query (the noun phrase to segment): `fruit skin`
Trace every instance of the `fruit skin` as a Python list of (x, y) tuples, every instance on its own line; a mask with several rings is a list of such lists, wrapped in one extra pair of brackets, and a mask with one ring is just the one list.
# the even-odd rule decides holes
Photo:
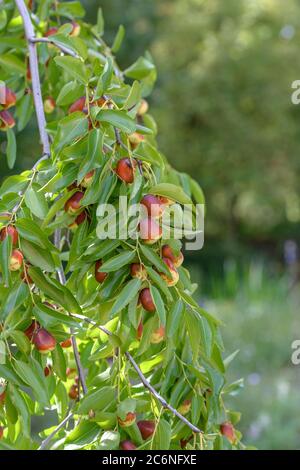
[(4, 87), (4, 91), (5, 92), (1, 91), (1, 96), (4, 95), (4, 102), (1, 103), (4, 109), (8, 109), (16, 104), (16, 95), (10, 88), (6, 87)]
[(122, 427), (128, 427), (132, 425), (135, 422), (136, 418), (136, 414), (131, 412), (128, 412), (126, 415), (125, 419), (123, 420), (119, 417), (117, 417), (119, 425)]
[(156, 425), (155, 422), (156, 421), (148, 420), (142, 420), (137, 422), (137, 425), (139, 429), (144, 440), (145, 440), (152, 436), (155, 430)]
[(10, 113), (10, 112), (6, 110), (2, 110), (1, 112), (0, 110), (0, 129), (4, 131), (15, 126), (15, 121), (13, 117)]
[(16, 271), (20, 269), (23, 263), (23, 259), (24, 259), (23, 255), (21, 251), (17, 249), (14, 249), (12, 252), (10, 260), (9, 267), (10, 271)]
[(128, 440), (125, 440), (120, 443), (120, 448), (123, 450), (135, 450), (137, 448), (132, 442)]
[(118, 161), (116, 169), (116, 173), (120, 179), (126, 183), (131, 184), (134, 180), (134, 168), (136, 165), (136, 163), (133, 159), (132, 161), (128, 158), (123, 158)]
[(54, 350), (56, 346), (56, 341), (54, 337), (45, 329), (44, 328), (40, 328), (34, 333), (33, 338), (32, 340), (37, 350), (42, 354), (46, 354)]
[(72, 230), (76, 230), (78, 227), (80, 225), (85, 221), (87, 217), (87, 213), (84, 211), (80, 213), (70, 225), (69, 223), (69, 228)]
[(166, 207), (174, 204), (174, 201), (168, 198), (163, 196), (159, 196), (159, 199), (161, 204)]
[(164, 326), (161, 326), (157, 329), (151, 334), (150, 341), (151, 344), (158, 344), (164, 340), (165, 334), (165, 330)]
[(87, 114), (88, 110), (86, 103), (86, 98), (87, 97), (83, 96), (78, 99), (70, 106), (68, 110), (68, 114), (70, 114), (78, 111), (83, 112), (86, 114)]
[(0, 407), (3, 403), (4, 404), (6, 396), (6, 391), (4, 390), (0, 395)]
[(65, 340), (61, 342), (60, 341), (60, 346), (63, 348), (68, 348), (72, 346), (72, 342), (71, 338), (69, 338)]
[(131, 275), (133, 278), (137, 278), (142, 280), (146, 280), (147, 278), (147, 272), (145, 268), (142, 264), (138, 263), (133, 263), (132, 265), (131, 263), (130, 271)]
[(141, 134), (137, 132), (135, 132), (129, 135), (129, 141), (131, 145), (131, 148), (134, 149), (142, 142), (145, 140), (145, 137)]
[(182, 253), (180, 251), (179, 254), (177, 256), (175, 255), (172, 249), (169, 245), (164, 245), (162, 248), (162, 256), (165, 258), (171, 259), (170, 260), (176, 268), (181, 266), (184, 260), (184, 257)]
[(54, 27), (50, 27), (52, 28), (49, 28), (47, 32), (43, 35), (46, 37), (48, 37), (53, 35), (57, 33), (58, 32), (58, 28)]
[(56, 102), (55, 101), (52, 97), (49, 97), (44, 100), (44, 109), (45, 113), (50, 114), (53, 112), (56, 106)]
[(171, 273), (172, 279), (169, 278), (166, 274), (162, 273), (160, 273), (160, 275), (170, 287), (173, 286), (175, 286), (179, 280), (179, 276), (178, 272), (172, 262), (169, 258), (162, 258), (163, 261), (166, 265)]
[(66, 202), (64, 208), (67, 213), (71, 215), (77, 212), (81, 207), (80, 200), (84, 197), (84, 193), (80, 191), (78, 191), (72, 195)]
[(35, 320), (33, 320), (29, 327), (24, 331), (24, 333), (30, 341), (31, 341), (36, 331), (40, 328), (40, 324)]
[(147, 209), (147, 212), (148, 216), (153, 218), (162, 216), (163, 211), (163, 207), (160, 202), (159, 198), (151, 194), (146, 194), (142, 199), (140, 203), (141, 204)]
[(77, 400), (79, 396), (79, 392), (78, 387), (76, 384), (73, 384), (70, 388), (68, 395), (70, 399), (75, 400)]
[(232, 445), (233, 444), (236, 442), (236, 437), (235, 430), (231, 422), (227, 421), (220, 425), (220, 430), (221, 434), (225, 436), (229, 441)]
[(143, 332), (143, 324), (141, 320), (140, 322), (137, 329), (137, 339), (140, 340), (142, 336)]
[(49, 365), (44, 368), (44, 373), (45, 377), (48, 377), (52, 372), (52, 367)]
[(99, 272), (98, 270), (102, 265), (103, 264), (102, 260), (98, 260), (95, 264), (95, 278), (99, 283), (103, 283), (107, 276), (109, 274), (104, 272)]
[(140, 292), (139, 296), (139, 300), (145, 310), (152, 313), (156, 311), (156, 308), (152, 298), (151, 292), (149, 288), (145, 288)]
[(2, 426), (0, 426), (0, 439), (4, 438), (3, 437), (4, 431), (4, 427)]
[(93, 180), (93, 178), (95, 174), (95, 170), (92, 170), (86, 174), (80, 184), (82, 187), (87, 188), (90, 186)]
[(18, 232), (14, 226), (10, 225), (8, 225), (8, 226), (1, 229), (0, 234), (0, 240), (2, 241), (8, 236), (10, 236), (12, 240), (12, 244), (15, 245), (17, 245), (18, 241)]
[(81, 27), (78, 23), (74, 22), (72, 22), (73, 29), (72, 30), (70, 34), (70, 36), (74, 37), (78, 37), (80, 33), (81, 29)]
[(186, 401), (185, 399), (179, 407), (178, 410), (179, 414), (180, 412), (183, 416), (187, 414), (188, 414), (191, 408), (191, 403), (192, 403), (190, 399), (186, 399)]
[(141, 116), (147, 113), (147, 112), (149, 108), (148, 102), (144, 99), (142, 99), (139, 106), (137, 113), (140, 117)]
[(141, 220), (139, 224), (139, 231), (140, 237), (146, 245), (147, 244), (151, 245), (157, 242), (162, 236), (162, 230), (160, 226), (155, 220), (150, 217), (147, 218), (142, 220)]

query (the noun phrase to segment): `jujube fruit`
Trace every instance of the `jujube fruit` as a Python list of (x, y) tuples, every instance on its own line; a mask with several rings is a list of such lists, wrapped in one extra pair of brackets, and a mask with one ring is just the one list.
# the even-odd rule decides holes
[(160, 202), (159, 198), (154, 195), (150, 194), (146, 194), (142, 199), (140, 203), (141, 204), (147, 209), (147, 213), (149, 217), (153, 217), (153, 218), (161, 216), (163, 212), (163, 208)]
[(56, 104), (55, 100), (51, 97), (47, 97), (44, 101), (44, 109), (45, 113), (50, 114), (53, 112), (56, 106)]
[(153, 300), (150, 289), (149, 288), (145, 288), (140, 292), (139, 296), (139, 300), (145, 310), (149, 312), (155, 312), (156, 308), (154, 303)]
[(162, 258), (163, 261), (169, 270), (171, 275), (171, 278), (169, 277), (164, 273), (160, 273), (160, 275), (170, 287), (173, 286), (175, 286), (179, 280), (179, 276), (178, 272), (172, 262), (169, 258)]
[(103, 264), (102, 260), (98, 260), (95, 264), (95, 278), (99, 283), (103, 283), (106, 278), (108, 274), (108, 273), (103, 272), (99, 272), (98, 269), (101, 268), (102, 264)]
[(221, 434), (225, 436), (229, 441), (229, 442), (233, 444), (236, 440), (236, 437), (235, 430), (231, 422), (227, 421), (220, 425), (220, 430)]
[(128, 440), (125, 440), (120, 443), (120, 448), (123, 450), (135, 450), (137, 448), (132, 442)]
[(10, 113), (10, 112), (6, 110), (2, 110), (1, 112), (0, 110), (0, 129), (4, 131), (8, 130), (9, 128), (13, 128), (15, 125), (15, 121), (13, 117)]
[(10, 225), (6, 226), (8, 227), (3, 227), (0, 232), (0, 240), (2, 241), (8, 236), (10, 236), (12, 240), (12, 244), (15, 245), (17, 245), (18, 241), (18, 232), (14, 226)]
[(137, 278), (142, 280), (146, 280), (147, 278), (147, 272), (145, 268), (142, 264), (138, 263), (132, 263), (130, 267), (130, 272), (132, 277)]
[(158, 344), (164, 340), (165, 334), (165, 330), (164, 326), (161, 326), (158, 328), (153, 332), (152, 333), (150, 339), (150, 343), (154, 344)]
[(56, 346), (56, 341), (54, 337), (44, 328), (40, 328), (34, 333), (32, 341), (38, 351), (42, 354), (46, 354), (54, 350)]
[(64, 208), (66, 212), (72, 215), (73, 214), (79, 211), (81, 207), (81, 200), (84, 196), (84, 193), (80, 191), (79, 191), (75, 193), (66, 201)]
[(17, 249), (14, 249), (12, 252), (10, 259), (9, 266), (10, 271), (15, 271), (19, 270), (22, 266), (24, 257), (21, 251)]
[(10, 88), (6, 87), (1, 87), (1, 97), (4, 96), (4, 100), (2, 100), (1, 104), (4, 109), (8, 109), (16, 104), (16, 95)]
[(148, 218), (141, 220), (139, 224), (139, 231), (140, 237), (143, 241), (145, 244), (149, 244), (150, 245), (156, 243), (162, 236), (162, 230), (160, 226), (153, 218), (149, 217)]
[(118, 420), (119, 425), (122, 427), (128, 427), (132, 425), (135, 422), (136, 418), (136, 414), (132, 412), (128, 412), (126, 415), (125, 419), (121, 419), (120, 417), (117, 418)]
[(134, 168), (136, 164), (135, 160), (130, 160), (130, 158), (121, 158), (117, 163), (116, 169), (116, 173), (120, 179), (126, 183), (131, 184), (134, 180)]
[(165, 258), (171, 259), (170, 260), (176, 268), (181, 266), (184, 260), (184, 257), (182, 253), (180, 251), (178, 255), (177, 256), (169, 245), (164, 245), (162, 248), (162, 256)]
[(65, 340), (61, 342), (60, 341), (60, 346), (63, 348), (68, 348), (72, 346), (72, 342), (71, 338), (69, 338)]
[(155, 431), (155, 426), (156, 428), (155, 421), (149, 420), (142, 420), (137, 422), (137, 425), (139, 429), (144, 440), (145, 440), (152, 436)]

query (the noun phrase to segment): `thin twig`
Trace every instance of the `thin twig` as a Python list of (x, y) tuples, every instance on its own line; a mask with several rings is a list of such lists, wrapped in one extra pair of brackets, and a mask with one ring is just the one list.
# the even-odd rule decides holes
[[(129, 352), (125, 352), (125, 355), (137, 373), (140, 379), (143, 384), (156, 399), (160, 402), (162, 406), (170, 411), (189, 427), (193, 432), (198, 433), (204, 432), (194, 425), (180, 413), (174, 408), (169, 404), (167, 402), (154, 388), (149, 382), (146, 378), (137, 364)], [(104, 327), (99, 325), (94, 321), (85, 316), (79, 315), (72, 315), (79, 318), (80, 318), (86, 322), (96, 327), (102, 331), (111, 337), (112, 333)]]
[(68, 423), (70, 419), (74, 416), (72, 412), (71, 411), (64, 419), (53, 431), (41, 444), (38, 450), (46, 450), (53, 437), (58, 433), (60, 429), (61, 429)]
[[(84, 396), (88, 390), (86, 384), (84, 371), (81, 362), (80, 356), (76, 339), (73, 327), (70, 328), (72, 346), (77, 369), (80, 382)], [(61, 229), (56, 229), (54, 235), (54, 243), (57, 248), (60, 249), (61, 235)], [(58, 269), (57, 274), (58, 279), (61, 284), (64, 285), (66, 284), (66, 279), (64, 271), (62, 267)]]
[(49, 137), (46, 131), (46, 120), (44, 112), (41, 89), (38, 65), (38, 60), (36, 46), (33, 41), (35, 37), (34, 29), (26, 6), (23, 0), (15, 0), (18, 9), (23, 21), (26, 39), (27, 39), (29, 55), (29, 63), (31, 75), (33, 95), (39, 131), (40, 136), (43, 148), (43, 155), (50, 156), (50, 144)]
[(49, 38), (45, 37), (33, 37), (35, 38), (31, 38), (31, 43), (35, 43), (33, 44), (40, 43), (46, 43), (51, 44), (57, 47), (64, 53), (76, 58), (80, 58), (80, 56), (69, 48), (60, 44), (58, 44)]

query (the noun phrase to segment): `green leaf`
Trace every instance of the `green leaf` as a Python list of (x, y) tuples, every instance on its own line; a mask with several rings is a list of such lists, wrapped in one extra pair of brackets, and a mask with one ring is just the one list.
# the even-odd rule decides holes
[(10, 73), (11, 74), (24, 75), (26, 71), (25, 61), (20, 59), (15, 55), (11, 53), (0, 54), (0, 65), (5, 71)]
[(98, 449), (101, 450), (115, 450), (119, 448), (120, 440), (120, 434), (116, 431), (105, 431), (101, 437), (100, 444), (99, 442)]
[(99, 129), (94, 129), (89, 132), (88, 139), (88, 149), (87, 153), (80, 166), (78, 174), (78, 181), (81, 181), (88, 172), (102, 165), (103, 159), (103, 146), (104, 136), (103, 132)]
[(6, 362), (6, 346), (4, 341), (2, 340), (0, 340), (0, 365), (4, 365)]
[(74, 16), (79, 18), (85, 16), (85, 10), (80, 1), (70, 1), (68, 2), (60, 2), (57, 4), (55, 12), (62, 16), (65, 16), (73, 20)]
[(19, 386), (17, 387), (21, 387), (24, 386), (24, 382), (20, 379), (16, 373), (12, 368), (11, 365), (4, 365), (0, 364), (0, 377), (5, 379), (7, 382)]
[(168, 301), (168, 302), (172, 302), (173, 299), (168, 287), (166, 283), (162, 278), (155, 270), (148, 266), (146, 266), (146, 270), (150, 278), (158, 287), (166, 297)]
[(135, 79), (140, 80), (146, 77), (153, 71), (155, 71), (155, 65), (147, 59), (143, 57), (140, 57), (137, 61), (124, 71), (124, 73), (127, 77)]
[(96, 117), (98, 121), (110, 124), (125, 132), (126, 133), (130, 134), (134, 132), (136, 128), (136, 124), (134, 120), (128, 116), (128, 114), (124, 111), (106, 109), (102, 109), (104, 110), (99, 111)]
[(123, 41), (125, 34), (125, 29), (123, 25), (120, 25), (115, 38), (112, 46), (111, 49), (112, 52), (115, 53), (119, 50)]
[(162, 183), (151, 187), (148, 191), (151, 194), (162, 196), (169, 198), (174, 201), (180, 204), (192, 204), (192, 203), (191, 199), (187, 196), (181, 187), (170, 183)]
[(150, 286), (151, 294), (153, 299), (154, 305), (155, 303), (156, 310), (159, 316), (161, 324), (164, 325), (166, 324), (166, 314), (164, 304), (160, 294), (157, 288), (151, 284)]
[(101, 429), (96, 423), (87, 421), (81, 421), (68, 435), (65, 441), (66, 445), (65, 449), (70, 450), (82, 447), (86, 445), (90, 445), (92, 443), (97, 439)]
[(14, 330), (9, 332), (10, 337), (11, 337), (16, 344), (20, 351), (27, 355), (29, 354), (31, 350), (31, 346), (30, 342), (27, 337), (22, 331)]
[(96, 30), (98, 35), (101, 36), (103, 35), (104, 31), (104, 21), (102, 9), (100, 6), (98, 9), (97, 15), (97, 19)]
[(153, 249), (146, 247), (145, 245), (141, 245), (140, 248), (142, 253), (144, 257), (154, 265), (158, 270), (158, 271), (163, 273), (167, 275), (167, 276), (171, 278), (170, 270), (168, 269), (166, 265), (159, 256), (155, 253)]
[(43, 270), (49, 272), (53, 272), (56, 268), (55, 263), (52, 256), (50, 251), (44, 249), (28, 241), (23, 239), (21, 244), (22, 250), (26, 258), (30, 261), (32, 265), (39, 267)]
[(36, 400), (44, 405), (49, 405), (49, 398), (47, 392), (45, 381), (38, 373), (37, 375), (36, 369), (32, 367), (27, 363), (23, 361), (14, 361), (14, 368), (19, 377), (32, 389), (35, 396)]
[(153, 448), (155, 449), (159, 449), (168, 450), (170, 447), (171, 435), (171, 431), (172, 431), (170, 423), (163, 419), (160, 419), (160, 420), (156, 428), (155, 433), (153, 437)]
[(10, 383), (8, 386), (8, 392), (11, 400), (13, 404), (18, 411), (18, 415), (20, 416), (22, 432), (26, 437), (30, 438), (30, 432), (31, 414), (28, 408), (27, 402), (25, 401), (23, 393)]
[(90, 79), (90, 74), (88, 69), (86, 65), (79, 59), (69, 56), (55, 56), (54, 60), (58, 66), (62, 67), (68, 74), (77, 80), (84, 85), (88, 85), (89, 77)]
[(31, 93), (27, 93), (19, 100), (17, 109), (16, 110), (16, 114), (18, 118), (17, 126), (19, 132), (23, 130), (25, 128), (29, 121), (32, 115), (33, 111), (33, 100), (32, 95)]
[(29, 290), (27, 284), (21, 281), (21, 279), (17, 279), (11, 288), (7, 290), (7, 295), (3, 300), (0, 312), (0, 317), (3, 321), (9, 314), (12, 314), (19, 306), (23, 304), (23, 303), (29, 295)]
[(171, 307), (168, 317), (167, 326), (167, 337), (171, 339), (178, 330), (182, 316), (184, 312), (184, 308), (183, 303), (181, 299), (178, 299)]
[(7, 14), (5, 9), (3, 8), (0, 12), (0, 31), (4, 29), (6, 25), (7, 21)]
[(116, 271), (125, 265), (129, 264), (133, 261), (136, 256), (136, 252), (134, 250), (130, 251), (131, 250), (126, 250), (121, 253), (111, 258), (107, 261), (101, 266), (98, 271), (101, 272), (111, 272)]
[(88, 130), (88, 119), (83, 113), (75, 112), (60, 120), (58, 130), (54, 141), (54, 145), (58, 153), (66, 146), (72, 143), (77, 139), (81, 137), (84, 137)]
[(56, 101), (57, 105), (62, 106), (68, 105), (72, 103), (82, 96), (84, 93), (84, 86), (75, 81), (71, 81), (66, 83), (60, 91)]
[(128, 305), (138, 292), (140, 288), (142, 283), (140, 279), (131, 279), (125, 286), (120, 293), (117, 299), (113, 305), (111, 312), (111, 316), (117, 313)]
[(46, 305), (41, 303), (37, 303), (33, 308), (33, 312), (38, 321), (46, 328), (62, 323), (70, 327), (77, 327), (79, 320), (73, 317), (71, 317), (57, 310), (51, 308)]
[(53, 369), (54, 371), (62, 381), (66, 381), (66, 361), (64, 353), (62, 347), (58, 344), (57, 344), (55, 349), (51, 352), (52, 362)]
[(48, 212), (48, 206), (45, 198), (43, 193), (42, 192), (38, 192), (38, 186), (34, 185), (32, 185), (26, 190), (25, 195), (25, 202), (27, 206), (31, 211), (34, 215), (40, 219), (44, 219), (46, 216)]
[(9, 285), (10, 281), (10, 273), (9, 266), (12, 248), (12, 241), (10, 236), (8, 236), (1, 242), (0, 243), (0, 263), (1, 271), (4, 281), (6, 285)]
[(56, 250), (54, 246), (48, 239), (45, 233), (35, 221), (31, 219), (19, 218), (16, 222), (16, 227), (18, 231), (20, 237), (25, 239), (45, 249)]
[(97, 390), (90, 392), (84, 396), (80, 402), (78, 410), (78, 414), (87, 414), (91, 410), (97, 411), (98, 410), (103, 410), (115, 401), (115, 395), (116, 391), (115, 391), (114, 387), (106, 386), (108, 387), (103, 387)]
[(213, 337), (211, 329), (209, 324), (207, 320), (199, 315), (198, 313), (188, 309), (186, 309), (185, 314), (186, 321), (193, 352), (194, 357), (196, 358), (200, 345), (204, 352), (207, 358), (210, 358), (212, 351), (213, 341)]
[(125, 420), (126, 416), (128, 412), (133, 413), (135, 414), (137, 401), (134, 399), (130, 398), (126, 398), (126, 399), (119, 403), (117, 409), (117, 415), (121, 420)]
[(138, 81), (134, 81), (131, 88), (130, 87), (130, 92), (123, 106), (124, 109), (130, 109), (136, 105), (140, 101), (141, 97), (141, 87), (139, 82)]
[(14, 166), (16, 158), (16, 153), (17, 149), (16, 142), (15, 134), (13, 130), (14, 129), (8, 129), (6, 133), (7, 133), (7, 149), (6, 147), (7, 162), (9, 169), (12, 169)]

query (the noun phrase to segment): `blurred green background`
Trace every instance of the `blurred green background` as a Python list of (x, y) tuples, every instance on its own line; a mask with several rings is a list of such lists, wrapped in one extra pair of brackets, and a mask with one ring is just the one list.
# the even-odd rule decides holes
[[(158, 80), (150, 101), (152, 114), (158, 122), (160, 147), (175, 167), (196, 177), (203, 188), (207, 201), (207, 212), (204, 249), (198, 253), (186, 253), (186, 258), (199, 285), (199, 300), (224, 321), (224, 341), (227, 353), (239, 352), (229, 371), (230, 380), (245, 377), (245, 386), (238, 396), (232, 398), (232, 406), (243, 413), (240, 426), (245, 442), (261, 449), (299, 449), (300, 427), (299, 404), (300, 368), (291, 364), (291, 341), (300, 338), (299, 305), (299, 269), (298, 250), (300, 211), (300, 107), (291, 104), (292, 82), (300, 78), (300, 3), (296, 0), (182, 0), (83, 0), (89, 22), (95, 22), (97, 7), (102, 6), (106, 22), (105, 38), (110, 45), (120, 22), (126, 27), (126, 38), (117, 58), (121, 66), (126, 67), (147, 49), (151, 52), (158, 69)], [(34, 123), (18, 136), (19, 155), (15, 172), (30, 167), (35, 159), (35, 128)], [(0, 157), (1, 178), (10, 173), (6, 166), (4, 155)], [(3, 133), (0, 137), (0, 153), (3, 148)]]

